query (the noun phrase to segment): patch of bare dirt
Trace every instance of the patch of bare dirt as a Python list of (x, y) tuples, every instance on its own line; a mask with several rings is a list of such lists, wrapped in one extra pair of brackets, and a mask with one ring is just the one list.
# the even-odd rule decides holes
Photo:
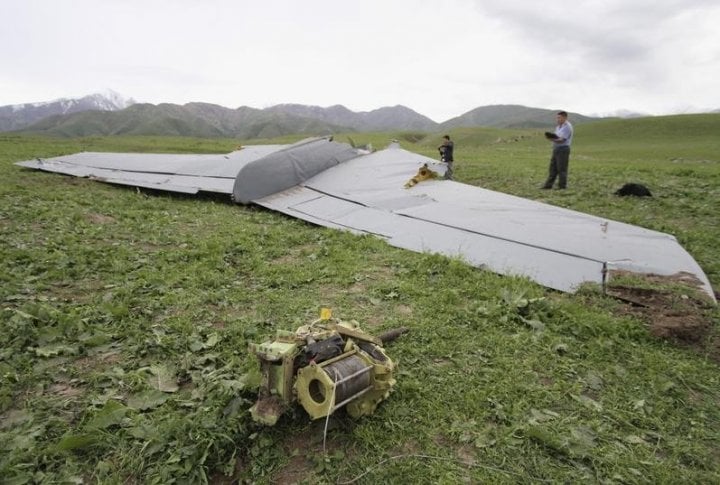
[(539, 378), (539, 382), (545, 387), (552, 387), (555, 383), (555, 381), (551, 378), (546, 376), (542, 376), (540, 377)]
[(476, 457), (476, 453), (474, 449), (467, 445), (457, 448), (456, 452), (459, 460), (463, 464), (471, 467), (475, 465), (477, 461)]
[(345, 456), (351, 456), (353, 452), (342, 439), (332, 431), (339, 426), (346, 426), (340, 418), (331, 418), (326, 441), (326, 449), (323, 450), (324, 419), (314, 421), (302, 432), (288, 436), (281, 445), (286, 455), (290, 457), (289, 462), (282, 468), (274, 473), (270, 483), (287, 484), (312, 483), (316, 480), (315, 475), (316, 459), (313, 457), (322, 457), (324, 452), (331, 456), (340, 450)]
[(83, 390), (75, 387), (67, 383), (55, 383), (48, 388), (48, 392), (62, 397), (69, 398), (77, 396), (83, 394)]
[(401, 305), (396, 305), (395, 309), (398, 314), (405, 316), (409, 316), (413, 314), (413, 308), (407, 305), (399, 304)]
[(122, 357), (120, 351), (116, 350), (112, 350), (104, 353), (90, 356), (79, 357), (74, 362), (74, 366), (78, 369), (83, 371), (104, 369), (117, 363), (121, 360)]
[(297, 264), (297, 261), (309, 257), (316, 253), (320, 248), (320, 246), (316, 244), (306, 244), (298, 246), (292, 247), (287, 254), (274, 259), (275, 260), (270, 261), (271, 264), (286, 265), (292, 265)]
[(685, 273), (679, 273), (671, 276), (645, 275), (641, 278), (651, 285), (672, 286), (672, 289), (658, 288), (643, 288), (620, 285), (611, 285), (606, 290), (607, 294), (627, 304), (619, 309), (620, 313), (636, 316), (646, 322), (652, 335), (709, 355), (720, 363), (720, 336), (713, 333), (712, 311), (716, 305), (700, 290), (701, 283), (692, 275)]
[(117, 220), (111, 216), (109, 216), (97, 213), (86, 213), (86, 219), (90, 222), (96, 224), (103, 224), (112, 223)]
[(367, 285), (363, 283), (357, 282), (355, 283), (354, 283), (348, 288), (345, 291), (350, 294), (366, 294), (368, 291)]
[(104, 285), (103, 281), (89, 279), (85, 280), (61, 281), (54, 283), (51, 287), (50, 299), (56, 299), (67, 302), (87, 303), (95, 297), (97, 292), (102, 290)]
[(287, 465), (280, 470), (273, 476), (272, 483), (285, 484), (294, 484), (302, 482), (308, 478), (314, 465), (309, 461), (304, 453), (297, 453), (291, 457)]

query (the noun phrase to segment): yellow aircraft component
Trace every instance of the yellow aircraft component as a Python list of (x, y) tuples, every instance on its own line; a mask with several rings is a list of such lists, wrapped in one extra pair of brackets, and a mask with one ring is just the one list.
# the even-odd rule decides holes
[(434, 179), (439, 177), (438, 173), (430, 169), (426, 163), (419, 169), (417, 174), (410, 179), (409, 181), (405, 183), (404, 187), (409, 188), (424, 180)]
[[(262, 380), (257, 403), (250, 409), (254, 420), (270, 425), (275, 424), (283, 412), (297, 399), (312, 419), (324, 418), (344, 406), (350, 416), (358, 417), (372, 413), (381, 401), (387, 398), (396, 381), (393, 376), (395, 365), (385, 352), (381, 340), (362, 331), (356, 322), (345, 322), (329, 318), (329, 312), (324, 311), (321, 318), (311, 324), (299, 327), (294, 333), (279, 331), (274, 341), (250, 345), (260, 360)], [(392, 340), (407, 329), (387, 333)]]

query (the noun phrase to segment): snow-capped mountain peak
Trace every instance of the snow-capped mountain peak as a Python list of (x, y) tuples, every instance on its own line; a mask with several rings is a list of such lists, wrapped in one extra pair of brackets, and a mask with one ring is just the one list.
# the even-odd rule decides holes
[(54, 115), (63, 115), (83, 111), (116, 111), (125, 109), (136, 102), (131, 98), (127, 98), (109, 88), (104, 91), (78, 98), (62, 98), (50, 101), (39, 102), (0, 106), (0, 131), (7, 131), (21, 129), (42, 119)]
[(99, 106), (106, 106), (105, 110), (111, 111), (125, 109), (136, 102), (131, 98), (127, 98), (117, 92), (110, 89), (107, 89), (103, 91), (89, 96), (96, 100)]

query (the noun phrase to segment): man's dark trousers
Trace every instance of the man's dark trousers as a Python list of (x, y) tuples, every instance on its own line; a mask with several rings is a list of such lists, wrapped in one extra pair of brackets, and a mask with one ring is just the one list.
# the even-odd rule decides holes
[(555, 146), (553, 150), (549, 166), (549, 172), (548, 177), (544, 185), (544, 188), (551, 188), (555, 181), (555, 179), (559, 177), (559, 188), (564, 190), (567, 186), (567, 181), (570, 150), (570, 146)]

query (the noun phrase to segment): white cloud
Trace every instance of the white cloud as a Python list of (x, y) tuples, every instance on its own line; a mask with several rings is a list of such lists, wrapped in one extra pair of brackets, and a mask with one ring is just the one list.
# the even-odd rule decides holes
[(720, 74), (720, 6), (709, 0), (578, 1), (564, 4), (523, 1), (457, 0), (442, 3), (420, 0), (337, 2), (326, 0), (268, 0), (261, 2), (221, 0), (76, 0), (72, 2), (5, 0), (3, 9), (4, 27), (0, 32), (0, 45), (15, 47), (0, 49), (0, 105), (83, 95), (109, 88), (141, 101), (156, 103), (202, 101), (233, 107), (244, 105), (260, 107), (283, 102), (323, 105), (343, 104), (352, 110), (368, 110), (401, 103), (440, 122), (485, 104), (520, 104), (592, 113), (622, 109), (658, 113), (687, 108), (710, 109), (720, 107), (720, 95), (713, 82)]

